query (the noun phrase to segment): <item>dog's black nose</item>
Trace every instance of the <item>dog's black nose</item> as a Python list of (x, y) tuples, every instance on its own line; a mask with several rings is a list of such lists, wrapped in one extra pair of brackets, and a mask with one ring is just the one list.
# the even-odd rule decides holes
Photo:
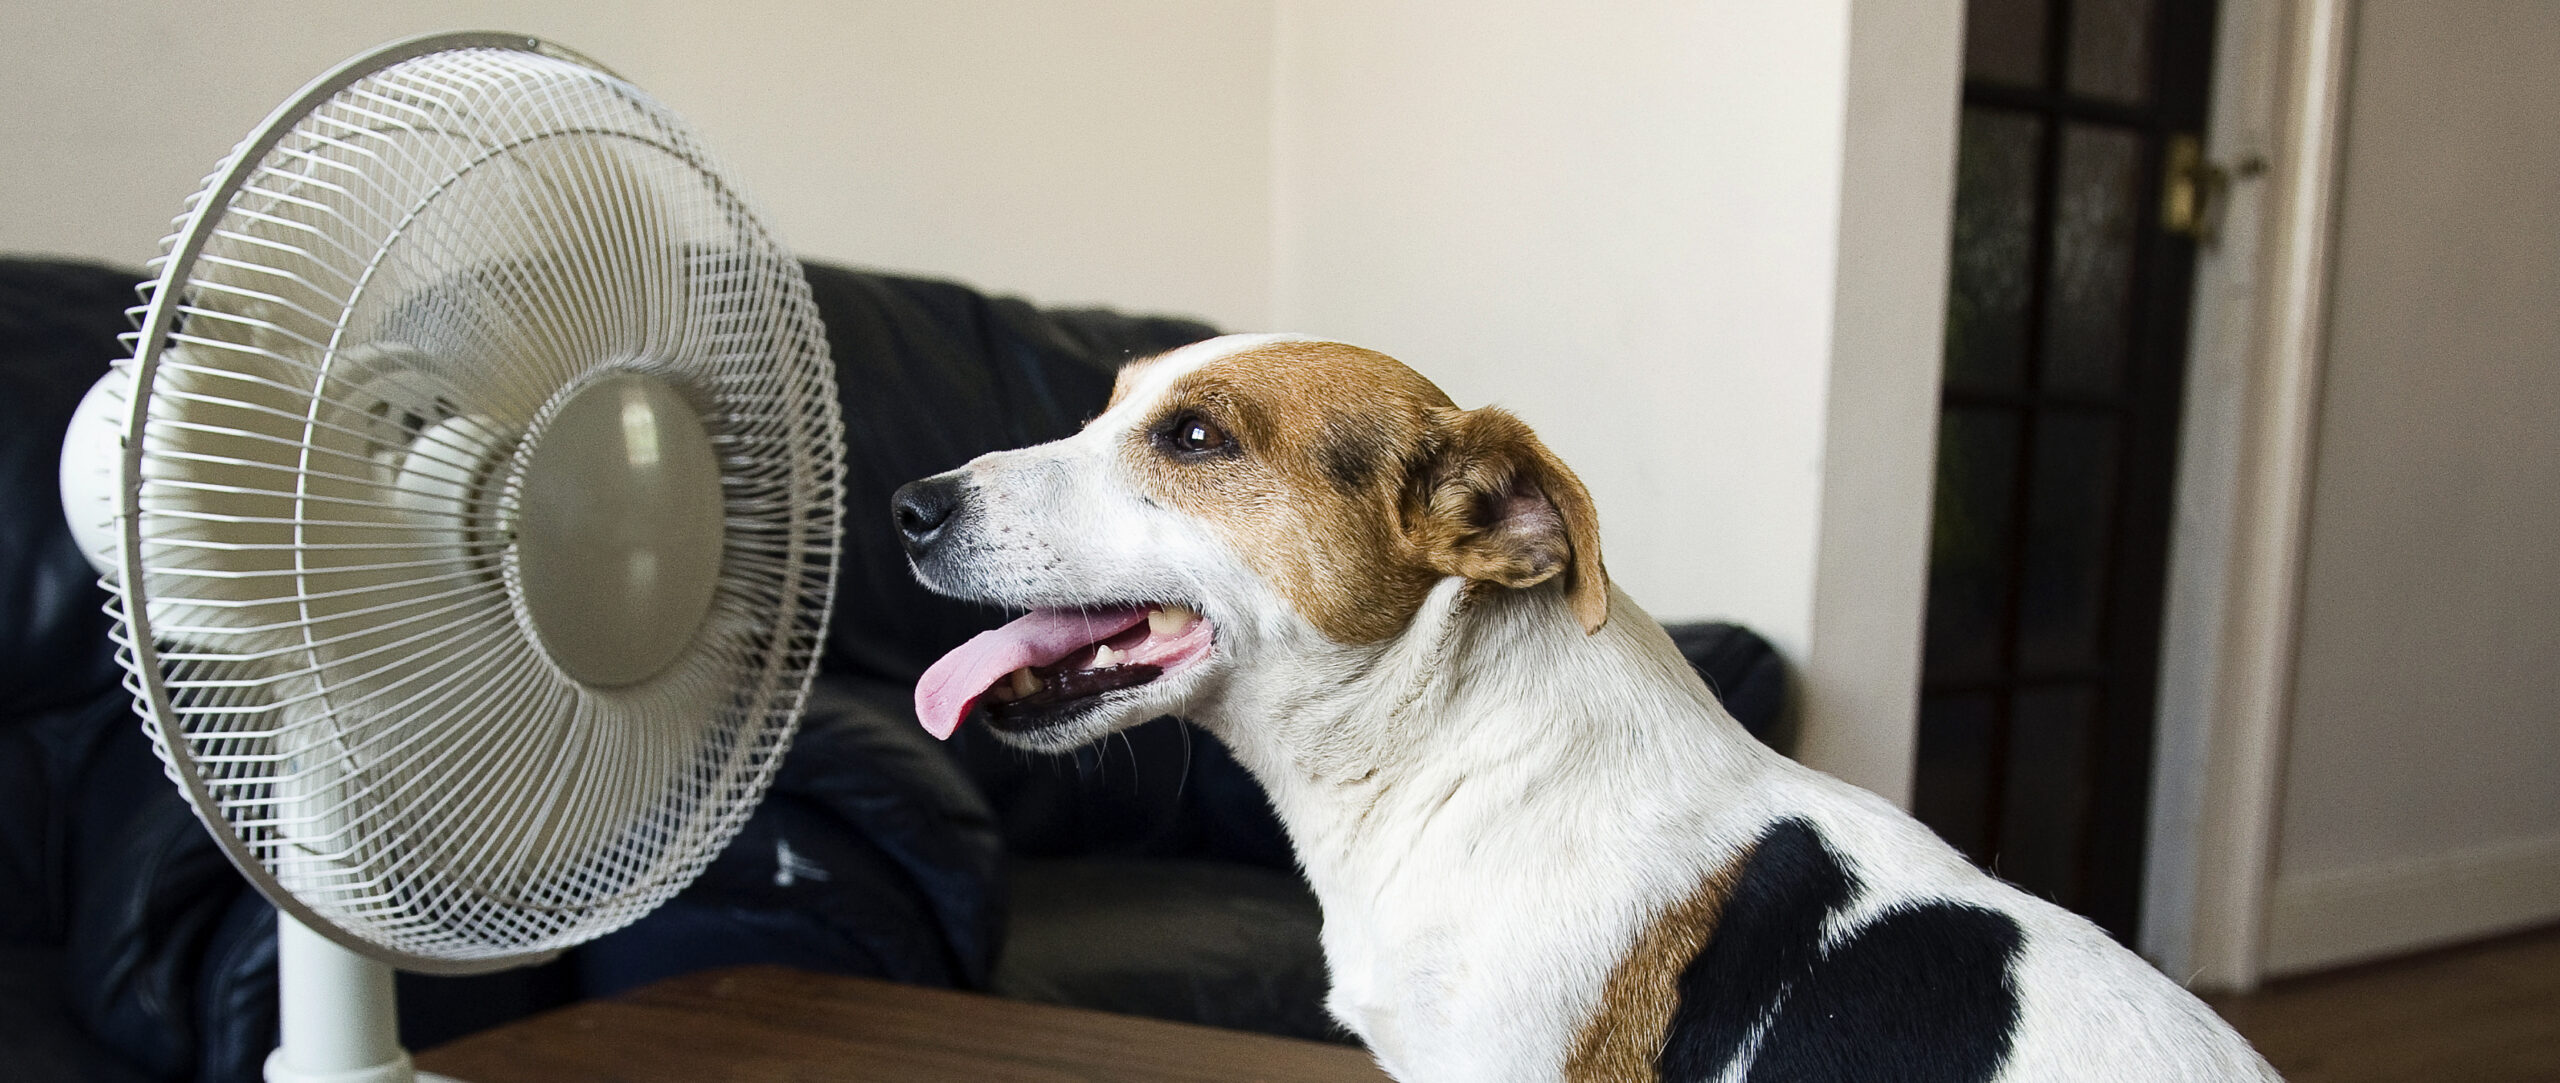
[(965, 480), (954, 474), (943, 474), (909, 483), (897, 490), (892, 499), (893, 517), (909, 554), (919, 554), (938, 538), (962, 502)]

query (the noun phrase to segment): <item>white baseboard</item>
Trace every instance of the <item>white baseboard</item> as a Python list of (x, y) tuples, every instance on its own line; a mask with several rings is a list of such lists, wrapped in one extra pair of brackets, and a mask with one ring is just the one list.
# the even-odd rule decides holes
[(2264, 971), (2273, 977), (2333, 967), (2560, 921), (2560, 835), (2498, 843), (2419, 860), (2305, 874), (2280, 875), (2272, 888)]

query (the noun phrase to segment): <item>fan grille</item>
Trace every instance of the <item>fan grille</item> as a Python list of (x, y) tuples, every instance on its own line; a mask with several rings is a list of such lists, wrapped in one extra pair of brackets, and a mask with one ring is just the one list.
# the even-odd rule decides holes
[[(347, 942), (417, 970), (476, 970), (566, 947), (631, 922), (686, 884), (733, 835), (766, 787), (798, 717), (824, 636), (840, 529), (842, 432), (824, 340), (803, 276), (677, 118), (618, 78), (575, 60), (517, 47), (432, 50), (316, 90), (245, 143), (190, 204), (146, 294), (131, 375), (118, 635), (131, 689), (164, 763), (240, 866), (280, 905)], [(562, 401), (603, 378), (652, 381), (698, 414), (717, 460), (721, 538), (710, 607), (671, 664), (616, 688), (584, 684), (546, 653), (527, 610), (514, 534), (525, 507), (522, 468)]]

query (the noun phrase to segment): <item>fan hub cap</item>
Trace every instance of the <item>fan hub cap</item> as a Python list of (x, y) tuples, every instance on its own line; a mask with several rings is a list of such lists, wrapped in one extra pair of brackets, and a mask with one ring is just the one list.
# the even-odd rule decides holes
[(655, 676), (685, 651), (710, 608), (721, 562), (724, 523), (718, 459), (698, 412), (665, 380), (621, 371), (571, 387), (537, 435), (522, 474), (515, 535), (522, 605), (544, 650), (564, 672), (586, 685), (610, 688), (636, 684)]

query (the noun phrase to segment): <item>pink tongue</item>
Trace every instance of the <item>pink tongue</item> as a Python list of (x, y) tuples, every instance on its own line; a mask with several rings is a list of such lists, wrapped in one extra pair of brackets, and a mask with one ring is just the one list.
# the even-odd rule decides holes
[(1022, 667), (1051, 665), (1086, 646), (1107, 639), (1145, 621), (1148, 609), (1138, 606), (1095, 610), (1038, 609), (1000, 628), (981, 633), (932, 664), (915, 687), (916, 714), (926, 730), (939, 739), (948, 739), (974, 705), (997, 680)]

